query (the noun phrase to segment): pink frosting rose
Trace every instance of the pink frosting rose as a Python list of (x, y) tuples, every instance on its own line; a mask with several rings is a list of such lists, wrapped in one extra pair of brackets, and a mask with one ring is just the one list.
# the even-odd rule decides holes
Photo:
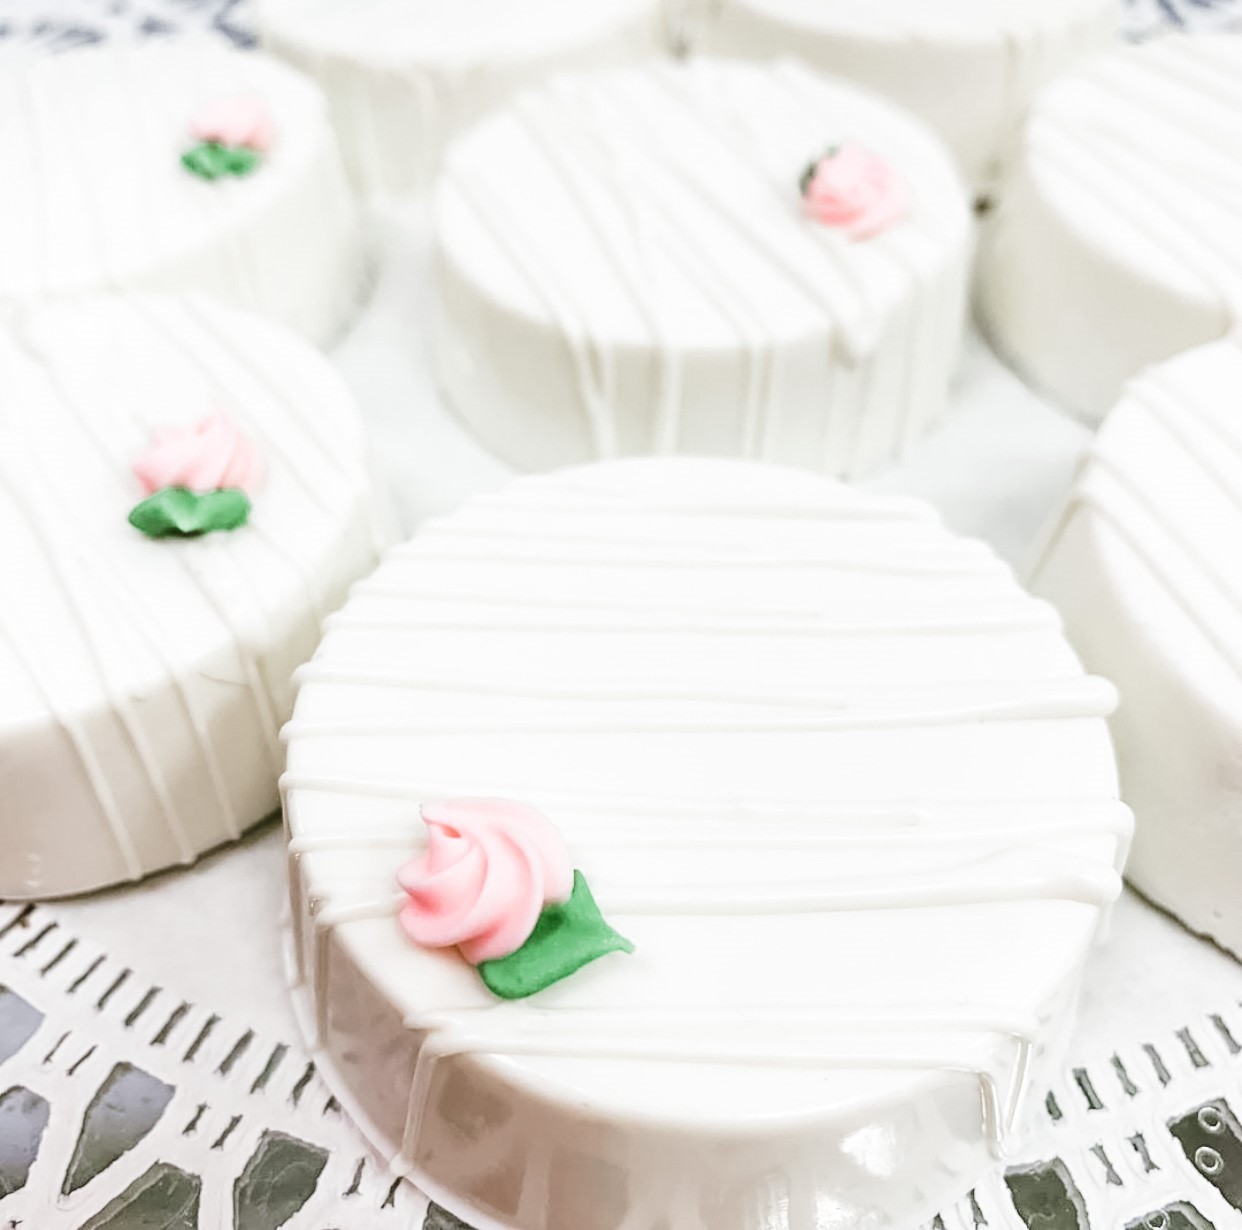
[(810, 217), (822, 224), (842, 231), (852, 239), (870, 238), (891, 226), (905, 215), (909, 201), (906, 185), (896, 171), (880, 156), (854, 143), (846, 143), (823, 157), (808, 170), (803, 182), (804, 209)]
[(421, 813), (429, 831), (426, 851), (399, 870), (398, 883), (407, 896), (398, 920), (411, 941), (428, 948), (459, 947), (464, 958), (474, 965), (512, 955), (527, 941), (546, 905), (568, 901), (573, 891), (574, 871), (566, 843), (550, 821), (534, 808), (509, 800), (463, 799), (424, 805)]
[(256, 446), (223, 410), (217, 410), (192, 425), (158, 429), (154, 434), (152, 444), (132, 462), (133, 472), (148, 494), (173, 486), (184, 487), (199, 493), (228, 488), (240, 489), (251, 494), (262, 481), (264, 470), (262, 459)]
[(261, 95), (243, 94), (215, 100), (202, 108), (190, 121), (191, 135), (198, 141), (212, 142), (231, 147), (242, 147), (259, 152), (265, 152), (271, 145), (275, 130), (274, 120), (267, 102)]

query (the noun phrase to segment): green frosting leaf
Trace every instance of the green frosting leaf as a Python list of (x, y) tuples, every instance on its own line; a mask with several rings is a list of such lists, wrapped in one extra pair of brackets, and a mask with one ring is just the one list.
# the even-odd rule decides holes
[(613, 952), (633, 953), (634, 945), (611, 928), (604, 920), (582, 873), (575, 871), (572, 895), (567, 903), (545, 907), (531, 935), (522, 947), (507, 957), (482, 963), (476, 968), (487, 987), (499, 998), (510, 1000), (528, 997), (564, 979), (600, 957)]
[(212, 181), (225, 176), (244, 176), (249, 174), (261, 163), (261, 155), (255, 150), (244, 147), (226, 146), (216, 142), (201, 142), (182, 154), (182, 163), (189, 171), (205, 180)]
[(805, 167), (799, 178), (799, 191), (802, 196), (805, 196), (814, 177), (818, 168), (818, 161), (809, 164)]
[(826, 160), (835, 157), (840, 151), (840, 146), (835, 145), (827, 148), (824, 153), (805, 167), (799, 178), (799, 191), (802, 196), (806, 196), (811, 183), (815, 177), (821, 163)]
[(129, 514), (129, 523), (151, 538), (196, 536), (210, 532), (232, 530), (246, 523), (251, 509), (250, 501), (243, 491), (236, 489), (222, 489), (199, 494), (184, 487), (173, 486), (163, 488), (138, 504)]

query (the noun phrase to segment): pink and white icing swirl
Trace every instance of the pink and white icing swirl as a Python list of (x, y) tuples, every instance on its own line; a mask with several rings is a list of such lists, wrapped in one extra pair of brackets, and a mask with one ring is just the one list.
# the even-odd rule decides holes
[(474, 965), (512, 955), (527, 941), (546, 905), (568, 901), (573, 891), (574, 872), (568, 846), (545, 815), (522, 803), (491, 799), (463, 799), (423, 805), (422, 816), (429, 830), (426, 851), (402, 867), (397, 880), (407, 897), (398, 918), (410, 940), (426, 948), (459, 947), (464, 958)]
[(239, 489), (251, 494), (262, 481), (264, 470), (262, 458), (255, 444), (245, 435), (226, 412), (218, 409), (194, 424), (160, 429), (154, 433), (152, 444), (133, 461), (131, 469), (148, 494), (170, 487), (184, 487), (199, 493), (228, 488)]
[(906, 185), (894, 168), (877, 154), (855, 143), (847, 143), (818, 160), (803, 187), (804, 210), (815, 221), (843, 232), (852, 239), (870, 238), (891, 226), (906, 214), (909, 202)]
[(230, 147), (242, 147), (263, 153), (271, 146), (275, 133), (275, 122), (266, 99), (256, 94), (242, 94), (218, 99), (206, 105), (190, 121), (190, 131), (195, 140), (216, 143)]

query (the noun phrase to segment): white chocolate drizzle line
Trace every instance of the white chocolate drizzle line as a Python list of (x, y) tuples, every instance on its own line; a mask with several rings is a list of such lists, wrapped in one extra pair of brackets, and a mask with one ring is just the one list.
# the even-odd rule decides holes
[[(870, 703), (863, 692), (808, 699), (804, 706), (817, 711), (807, 716), (706, 717), (674, 716), (653, 712), (626, 718), (581, 714), (573, 718), (522, 716), (432, 720), (349, 718), (316, 720), (293, 718), (280, 734), (286, 743), (295, 738), (389, 738), (470, 734), (539, 733), (575, 734), (681, 732), (706, 734), (751, 731), (817, 731), (959, 724), (988, 721), (1026, 721), (1108, 717), (1116, 707), (1116, 692), (1110, 683), (1094, 677), (1073, 677), (1062, 680), (1027, 681), (988, 688), (981, 685), (926, 688), (926, 699), (915, 689), (879, 689)], [(688, 692), (682, 696), (613, 692), (604, 684), (578, 690), (489, 682), (441, 681), (443, 689), (470, 695), (501, 695), (604, 704), (627, 700), (659, 702), (674, 699), (691, 704), (714, 696)], [(773, 693), (769, 700), (737, 699), (738, 705), (796, 706), (800, 702), (786, 693)], [(905, 701), (906, 707), (883, 708), (887, 700)], [(1025, 689), (1026, 695), (1014, 696), (1015, 685)], [(426, 681), (417, 686), (432, 688), (436, 681)]]
[[(1115, 834), (1127, 841), (1134, 827), (1131, 811), (1118, 801), (1061, 799), (1015, 805), (1011, 800), (971, 804), (917, 802), (898, 799), (828, 807), (820, 801), (766, 801), (761, 805), (738, 799), (707, 801), (567, 792), (541, 788), (536, 792), (538, 805), (553, 814), (558, 824), (592, 840), (604, 833), (607, 845), (620, 847), (625, 837), (615, 833), (618, 818), (641, 845), (662, 835), (673, 842), (668, 826), (704, 825), (722, 843), (730, 839), (723, 829), (762, 825), (765, 841), (777, 825), (792, 829), (833, 827), (843, 842), (879, 840), (886, 836), (914, 839), (922, 829), (944, 835), (1030, 833), (1057, 834), (1070, 814), (1076, 831)], [(288, 770), (279, 782), (287, 818), (290, 798), (297, 793), (332, 794), (410, 803), (413, 817), (423, 802), (463, 796), (461, 784), (393, 781)], [(294, 853), (313, 852), (320, 842), (350, 842), (364, 848), (371, 840), (399, 839), (416, 849), (421, 843), (422, 825), (420, 819), (408, 828), (377, 830), (369, 834), (359, 829), (346, 836), (311, 835), (291, 836), (289, 842)], [(522, 785), (490, 786), (491, 797), (532, 798), (531, 788)], [(825, 845), (836, 839), (824, 834)], [(1123, 849), (1117, 870), (1125, 863)]]
[[(311, 897), (304, 897), (314, 930), (313, 976), (315, 988), (325, 991), (328, 985), (330, 944), (332, 932), (342, 926), (351, 923), (389, 917), (395, 918), (405, 901), (405, 894), (395, 893), (385, 898), (349, 903), (326, 903)], [(328, 1036), (328, 998), (326, 994), (315, 994), (317, 1040), (321, 1042)], [(299, 936), (297, 958), (300, 968), (304, 970), (305, 956), (302, 950), (303, 937)], [(302, 885), (295, 877), (290, 883), (298, 893), (304, 892)], [(290, 872), (296, 876), (296, 870), (291, 861)]]
[[(992, 557), (960, 558), (941, 561), (894, 560), (882, 565), (867, 556), (821, 555), (806, 553), (700, 556), (653, 553), (676, 545), (665, 542), (649, 544), (652, 554), (640, 549), (631, 554), (607, 553), (596, 550), (509, 551), (499, 548), (492, 551), (446, 551), (430, 549), (430, 542), (425, 540), (416, 551), (397, 548), (395, 558), (404, 561), (422, 561), (429, 565), (450, 563), (529, 567), (544, 565), (613, 570), (733, 571), (822, 570), (874, 575), (907, 576), (952, 576), (979, 577), (999, 573), (1004, 566)], [(645, 545), (627, 541), (609, 545), (608, 550)], [(382, 592), (382, 585), (375, 585), (370, 592)], [(566, 549), (575, 545), (566, 541)]]
[(644, 883), (625, 885), (618, 879), (598, 878), (593, 888), (605, 913), (617, 916), (781, 916), (845, 912), (939, 908), (1037, 900), (1063, 901), (1098, 907), (1111, 903), (1121, 893), (1121, 878), (1111, 867), (1064, 852), (1045, 849), (1008, 847), (995, 853), (915, 875), (854, 878), (845, 886), (809, 882), (673, 884), (661, 886)]
[[(299, 686), (310, 684), (392, 690), (460, 693), (473, 696), (503, 696), (594, 703), (696, 703), (805, 709), (841, 712), (852, 710), (870, 720), (886, 700), (921, 700), (924, 691), (952, 697), (999, 693), (1035, 688), (1065, 699), (1067, 706), (1083, 705), (1092, 710), (1087, 716), (1097, 716), (1093, 706), (1108, 703), (1113, 686), (1093, 677), (1074, 676), (1034, 684), (1026, 679), (1011, 684), (1001, 681), (984, 684), (932, 685), (925, 688), (881, 685), (835, 692), (728, 682), (716, 687), (706, 684), (662, 684), (640, 685), (599, 682), (577, 685), (488, 678), (470, 680), (362, 667), (337, 666), (314, 660), (295, 670), (294, 677)], [(966, 704), (1022, 706), (1023, 701), (986, 700)], [(1049, 702), (1045, 694), (1028, 702), (1039, 707)]]
[[(1129, 811), (1116, 801), (1061, 799), (1015, 804), (1011, 801), (966, 803), (917, 801), (909, 799), (878, 800), (828, 807), (820, 800), (766, 800), (761, 804), (737, 798), (714, 801), (560, 791), (541, 787), (537, 792), (539, 805), (546, 809), (564, 809), (578, 814), (633, 819), (696, 821), (745, 825), (775, 821), (815, 825), (856, 823), (870, 827), (880, 825), (905, 831), (964, 819), (988, 819), (1001, 812), (1009, 816), (1095, 812)], [(280, 780), (283, 792), (334, 793), (409, 801), (418, 805), (429, 800), (463, 797), (462, 784), (385, 780), (287, 770)], [(532, 792), (526, 785), (489, 786), (492, 797), (529, 798)]]
[[(326, 617), (324, 631), (383, 630), (398, 631), (507, 632), (534, 635), (581, 633), (635, 636), (705, 634), (726, 636), (809, 637), (1002, 634), (1060, 630), (1060, 618), (1049, 605), (1026, 602), (1015, 606), (1013, 613), (910, 617), (896, 620), (843, 622), (815, 616), (813, 608), (783, 611), (730, 604), (731, 619), (720, 616), (715, 609), (662, 602), (658, 606), (618, 600), (573, 598), (553, 599), (494, 593), (437, 590), (403, 585), (378, 585), (371, 582), (353, 591), (360, 598), (375, 598), (391, 602), (441, 604), (448, 611), (418, 610), (411, 604), (383, 614), (345, 610)], [(567, 614), (571, 617), (536, 623), (505, 614), (509, 610), (546, 615)], [(473, 608), (466, 618), (461, 611), (462, 605)], [(598, 613), (593, 619), (582, 618), (586, 613)]]
[[(817, 820), (803, 820), (783, 829), (771, 818), (761, 817), (763, 847), (787, 850), (882, 850), (886, 847), (916, 851), (970, 843), (995, 843), (998, 850), (1008, 843), (1032, 843), (1061, 840), (1077, 842), (1100, 836), (1115, 838), (1123, 848), (1133, 828), (1129, 811), (1120, 805), (1092, 816), (1067, 805), (1044, 822), (997, 823), (993, 815), (970, 827), (913, 829), (905, 825), (870, 825), (858, 819), (829, 833), (813, 828)], [(595, 851), (754, 850), (754, 833), (721, 831), (736, 826), (727, 819), (703, 817), (696, 830), (683, 820), (670, 832), (671, 819), (658, 820), (648, 825), (630, 824), (619, 834), (612, 823), (592, 826), (575, 817), (573, 825), (563, 825), (577, 846)], [(424, 829), (420, 821), (402, 827), (356, 831), (346, 835), (310, 835), (291, 838), (287, 846), (291, 856), (387, 849), (413, 853), (425, 847)], [(1125, 859), (1119, 855), (1115, 869), (1120, 871)]]
[[(1007, 847), (988, 854), (902, 876), (853, 877), (845, 884), (786, 881), (765, 882), (720, 880), (701, 883), (680, 880), (666, 884), (628, 883), (617, 877), (596, 877), (592, 889), (605, 915), (626, 917), (785, 916), (954, 907), (1048, 900), (1098, 907), (1112, 903), (1121, 891), (1121, 877), (1110, 866), (1066, 852), (1041, 847)], [(331, 929), (344, 922), (395, 915), (405, 899), (398, 895), (331, 902), (316, 917), (316, 925)]]
[(629, 524), (648, 517), (675, 515), (690, 520), (770, 519), (832, 524), (843, 521), (922, 523), (939, 524), (939, 518), (931, 506), (912, 498), (888, 497), (808, 503), (739, 500), (735, 502), (692, 499), (684, 501), (610, 487), (602, 481), (587, 484), (574, 481), (573, 477), (551, 478), (542, 476), (518, 476), (503, 494), (483, 493), (470, 498), (469, 509), (495, 510), (507, 514), (521, 512), (591, 514), (621, 518)]
[(718, 554), (688, 553), (694, 546), (657, 538), (646, 542), (631, 538), (593, 541), (579, 536), (533, 535), (519, 531), (509, 535), (501, 530), (454, 527), (451, 537), (476, 539), (485, 544), (512, 538), (516, 542), (532, 542), (549, 545), (545, 549), (509, 550), (501, 546), (481, 551), (435, 549), (435, 539), (446, 536), (437, 526), (426, 526), (416, 545), (400, 546), (389, 554), (392, 559), (438, 563), (500, 564), (518, 566), (546, 564), (602, 568), (670, 568), (680, 570), (724, 570), (821, 569), (887, 575), (983, 576), (1000, 572), (1005, 566), (987, 550), (928, 553), (921, 558), (876, 560), (870, 556), (805, 552), (768, 553), (758, 550), (743, 552), (722, 548)]

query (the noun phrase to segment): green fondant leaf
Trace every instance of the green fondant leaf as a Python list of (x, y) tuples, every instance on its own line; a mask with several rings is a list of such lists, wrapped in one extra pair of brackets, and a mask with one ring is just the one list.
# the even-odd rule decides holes
[(261, 161), (261, 156), (257, 151), (243, 147), (227, 149), (228, 159), (228, 170), (231, 175), (238, 176), (244, 176), (249, 174), (258, 167)]
[(260, 164), (261, 156), (257, 151), (244, 147), (232, 147), (213, 142), (201, 142), (185, 152), (181, 160), (184, 166), (194, 174), (208, 181), (213, 181), (224, 176), (246, 176)]
[(182, 163), (190, 171), (201, 178), (212, 181), (227, 174), (226, 159), (226, 150), (221, 146), (214, 143), (203, 142), (186, 151), (182, 156)]
[(151, 538), (195, 536), (214, 531), (234, 530), (247, 522), (251, 505), (246, 493), (237, 489), (222, 489), (199, 494), (184, 487), (172, 486), (159, 490), (136, 506), (129, 514), (129, 523)]
[(487, 987), (501, 999), (521, 999), (539, 992), (573, 974), (589, 963), (611, 952), (634, 952), (634, 945), (611, 928), (604, 920), (582, 873), (575, 870), (573, 891), (567, 903), (545, 907), (531, 935), (522, 947), (508, 957), (482, 963), (476, 968)]
[(827, 148), (821, 156), (814, 160), (805, 167), (799, 178), (799, 189), (802, 196), (806, 195), (813, 180), (822, 162), (835, 157), (840, 151), (840, 145), (834, 145)]

